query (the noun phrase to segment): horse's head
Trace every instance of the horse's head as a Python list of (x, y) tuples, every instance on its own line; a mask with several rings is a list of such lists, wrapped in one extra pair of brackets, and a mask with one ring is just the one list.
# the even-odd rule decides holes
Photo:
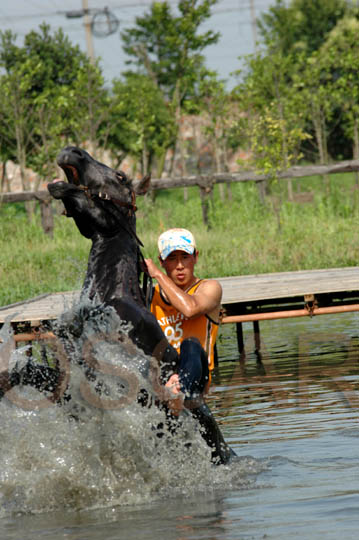
[(145, 193), (149, 185), (149, 178), (144, 178), (135, 189), (127, 176), (124, 172), (115, 170), (95, 160), (84, 150), (70, 145), (62, 150), (57, 159), (58, 165), (64, 170), (68, 183), (57, 179), (48, 185), (49, 192), (55, 198), (63, 201), (68, 217), (73, 217), (81, 233), (89, 239), (96, 233), (108, 236), (116, 234), (126, 221), (133, 225), (136, 208), (135, 202), (136, 194)]

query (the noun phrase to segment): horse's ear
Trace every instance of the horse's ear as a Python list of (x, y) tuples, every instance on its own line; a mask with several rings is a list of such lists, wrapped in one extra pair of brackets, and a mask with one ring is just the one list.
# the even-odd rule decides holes
[(151, 174), (148, 174), (138, 183), (135, 189), (136, 194), (138, 195), (142, 195), (146, 194), (150, 187), (151, 181)]

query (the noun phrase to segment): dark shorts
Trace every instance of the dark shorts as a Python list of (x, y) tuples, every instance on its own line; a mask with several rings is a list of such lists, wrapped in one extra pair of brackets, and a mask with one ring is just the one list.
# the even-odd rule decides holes
[(197, 338), (187, 338), (182, 342), (180, 350), (180, 356), (179, 375), (181, 387), (181, 391), (185, 394), (186, 398), (192, 399), (202, 394), (209, 379), (208, 356)]

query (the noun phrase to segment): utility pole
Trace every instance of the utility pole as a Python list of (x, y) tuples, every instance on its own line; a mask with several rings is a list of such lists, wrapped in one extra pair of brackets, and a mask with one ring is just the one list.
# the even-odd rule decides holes
[(90, 61), (93, 65), (95, 63), (95, 59), (93, 43), (92, 39), (91, 20), (89, 13), (88, 4), (88, 0), (82, 0), (82, 5), (84, 16), (84, 24), (86, 37), (87, 51)]
[(250, 0), (251, 21), (252, 27), (252, 32), (254, 44), (254, 50), (256, 53), (257, 47), (257, 25), (256, 21), (255, 4), (255, 0)]
[(109, 11), (107, 7), (100, 9), (89, 9), (88, 4), (88, 0), (82, 0), (82, 10), (73, 10), (65, 12), (66, 17), (71, 19), (83, 17), (85, 30), (87, 50), (87, 54), (92, 64), (95, 64), (95, 59), (94, 48), (92, 38), (92, 34), (98, 37), (106, 37), (117, 31), (119, 24), (119, 22), (115, 15)]

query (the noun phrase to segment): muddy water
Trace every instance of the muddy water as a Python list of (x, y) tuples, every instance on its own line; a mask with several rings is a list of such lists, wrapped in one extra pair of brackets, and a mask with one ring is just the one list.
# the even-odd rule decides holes
[(16, 412), (12, 406), (1, 419), (7, 426), (1, 437), (0, 505), (0, 539), (134, 540), (284, 538), (291, 536), (314, 539), (357, 538), (359, 521), (359, 430), (358, 417), (359, 395), (359, 314), (345, 314), (287, 321), (261, 323), (261, 352), (255, 355), (251, 324), (244, 325), (247, 356), (239, 360), (233, 326), (222, 327), (218, 347), (221, 360), (216, 372), (209, 403), (222, 427), (225, 436), (239, 456), (238, 462), (214, 470), (203, 463), (207, 452), (193, 436), (194, 453), (184, 459), (179, 440), (177, 449), (156, 454), (156, 443), (146, 425), (152, 420), (131, 406), (119, 412), (86, 410), (84, 427), (69, 425), (57, 408), (38, 413)]

